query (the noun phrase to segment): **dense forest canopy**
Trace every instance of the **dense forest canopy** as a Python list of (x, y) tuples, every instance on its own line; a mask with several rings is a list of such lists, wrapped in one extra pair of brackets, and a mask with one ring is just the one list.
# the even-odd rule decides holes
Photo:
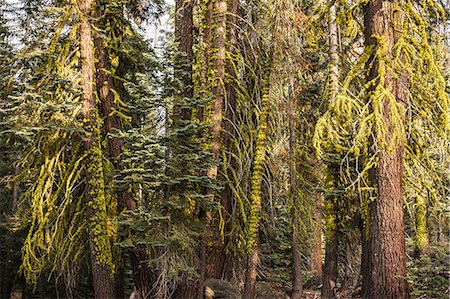
[(450, 294), (450, 37), (450, 3), (440, 0), (177, 0), (173, 3), (160, 0), (0, 0), (0, 298), (320, 298), (448, 298)]

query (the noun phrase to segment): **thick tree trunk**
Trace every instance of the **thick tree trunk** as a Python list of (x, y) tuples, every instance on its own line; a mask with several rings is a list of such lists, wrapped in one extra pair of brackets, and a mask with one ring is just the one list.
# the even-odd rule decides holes
[[(96, 78), (97, 90), (100, 101), (103, 116), (105, 120), (105, 129), (107, 134), (111, 134), (122, 129), (122, 122), (120, 118), (115, 112), (118, 108), (114, 100), (114, 94), (112, 90), (117, 90), (114, 79), (109, 73), (113, 71), (108, 59), (108, 52), (105, 46), (105, 42), (101, 35), (97, 34), (94, 39), (95, 48), (97, 60), (96, 62), (97, 74)], [(149, 259), (145, 246), (140, 245), (135, 248), (130, 250), (129, 254), (131, 259), (131, 263), (136, 290), (144, 298), (148, 295), (152, 287), (153, 282), (151, 272), (146, 265)], [(122, 152), (122, 148), (123, 144), (122, 140), (116, 137), (108, 136), (108, 145), (111, 159), (116, 171), (122, 171), (124, 166), (118, 159)], [(117, 190), (117, 195), (119, 212), (126, 210), (133, 210), (137, 207), (137, 203), (132, 194), (126, 190)], [(117, 271), (116, 288), (118, 297), (123, 291), (121, 280), (123, 280), (124, 270), (120, 268)], [(98, 20), (105, 13), (98, 8), (96, 12)]]
[[(338, 234), (337, 227), (335, 227), (330, 231), (330, 235), (326, 243), (325, 264), (323, 279), (323, 285), (321, 291), (321, 299), (332, 299), (336, 298), (335, 290), (336, 284), (337, 269), (338, 259)], [(335, 219), (335, 225), (337, 225), (337, 219)]]
[[(403, 190), (402, 186), (404, 146), (401, 145), (390, 151), (384, 146), (378, 149), (378, 165), (374, 170), (373, 183), (377, 190), (377, 195), (374, 201), (370, 203), (369, 222), (369, 238), (368, 242), (370, 254), (368, 258), (369, 271), (364, 273), (367, 277), (367, 282), (363, 291), (364, 298), (408, 298), (406, 275), (406, 261), (404, 231)], [(367, 48), (375, 45), (370, 61), (372, 65), (368, 79), (370, 81), (377, 79), (378, 84), (384, 84), (384, 88), (389, 89), (401, 104), (404, 100), (404, 89), (401, 75), (395, 77), (391, 70), (383, 68), (383, 73), (379, 74), (379, 64), (388, 63), (393, 59), (393, 48), (403, 29), (403, 15), (401, 9), (394, 2), (382, 0), (370, 0), (365, 7), (365, 43)], [(390, 145), (393, 132), (402, 128), (394, 128), (389, 100), (385, 96), (382, 100), (382, 114), (383, 120), (386, 125), (386, 142)], [(377, 54), (379, 47), (376, 36), (381, 37), (384, 43), (382, 51), (384, 61), (379, 61)]]
[[(215, 165), (210, 167), (207, 174), (209, 178), (213, 181), (217, 180), (218, 168), (218, 163), (220, 158), (221, 148), (222, 112), (225, 99), (225, 90), (224, 86), (225, 78), (226, 50), (226, 24), (227, 4), (227, 0), (216, 0), (214, 3), (214, 21), (215, 29), (212, 40), (213, 47), (216, 51), (212, 64), (214, 72), (212, 87), (212, 92), (214, 99), (212, 121), (213, 125), (212, 130), (212, 149), (213, 157), (216, 162)], [(211, 209), (207, 207), (206, 213), (204, 234), (201, 246), (200, 259), (200, 275), (198, 293), (198, 299), (203, 298), (205, 285), (207, 257), (207, 245), (211, 233), (212, 213)], [(215, 191), (211, 189), (208, 192), (208, 200), (210, 203), (214, 202)]]
[(296, 121), (295, 112), (296, 104), (293, 98), (291, 100), (291, 105), (289, 113), (290, 148), (290, 190), (292, 201), (292, 208), (291, 212), (292, 218), (292, 245), (291, 249), (292, 255), (292, 272), (293, 276), (292, 285), (292, 299), (298, 299), (302, 298), (303, 289), (301, 273), (301, 263), (299, 239), (299, 222), (298, 207), (301, 205), (298, 197), (297, 182), (296, 157), (295, 149), (296, 141)]
[[(105, 120), (105, 129), (107, 134), (111, 134), (122, 129), (122, 123), (120, 117), (115, 112), (118, 108), (114, 100), (114, 94), (111, 89), (116, 90), (113, 77), (108, 73), (112, 71), (108, 58), (108, 53), (106, 49), (104, 40), (100, 35), (96, 35), (94, 42), (96, 53), (97, 62), (96, 63), (97, 71), (96, 78), (97, 90), (100, 101), (103, 116)], [(118, 157), (122, 154), (122, 148), (123, 144), (122, 140), (116, 137), (108, 136), (108, 146), (114, 167), (118, 171), (123, 170), (123, 164), (118, 161)], [(121, 190), (117, 192), (118, 200), (118, 206), (120, 211), (126, 209), (131, 210), (135, 209), (137, 205), (131, 193), (125, 190)], [(98, 13), (99, 17), (102, 14)]]
[(84, 139), (84, 143), (87, 156), (85, 159), (85, 176), (86, 191), (85, 189), (86, 212), (88, 220), (89, 243), (91, 259), (91, 268), (92, 272), (95, 298), (115, 298), (114, 291), (111, 268), (112, 260), (112, 255), (109, 238), (106, 234), (107, 228), (106, 218), (107, 216), (104, 189), (104, 181), (102, 165), (102, 158), (100, 140), (100, 132), (99, 117), (95, 101), (94, 90), (95, 78), (94, 80), (95, 68), (94, 51), (92, 29), (89, 20), (95, 10), (95, 3), (91, 0), (79, 0), (78, 4), (82, 14), (80, 28), (80, 47), (82, 71), (83, 106), (84, 128), (86, 132)]
[(384, 153), (379, 155), (379, 161), (376, 173), (378, 191), (378, 195), (375, 201), (370, 205), (370, 218), (369, 241), (370, 252), (368, 264), (369, 268), (368, 273), (364, 273), (369, 276), (367, 287), (364, 298), (408, 298), (406, 279), (406, 261), (404, 237), (403, 208), (403, 192), (401, 186), (401, 182), (403, 162), (402, 156), (403, 152), (402, 149), (397, 149), (391, 154)]
[(311, 270), (314, 276), (321, 278), (323, 274), (322, 267), (322, 262), (323, 264), (322, 257), (322, 194), (318, 193), (316, 195), (316, 205), (313, 217), (315, 223), (312, 249), (311, 266)]
[[(229, 218), (232, 212), (232, 199), (233, 193), (229, 184), (226, 184), (221, 194), (221, 214), (223, 218), (225, 235), (222, 236), (220, 227), (216, 226), (214, 232), (214, 237), (212, 254), (209, 263), (209, 267), (208, 275), (213, 278), (221, 278), (225, 275), (227, 260), (226, 247), (229, 241), (228, 235), (229, 229)], [(223, 129), (222, 133), (223, 145), (223, 151), (229, 152), (232, 151), (232, 139), (234, 135), (234, 115), (236, 108), (235, 78), (236, 78), (234, 63), (231, 59), (227, 59), (225, 68), (226, 68), (225, 88), (226, 94), (224, 105), (225, 113), (225, 118), (223, 122)], [(236, 52), (237, 39), (236, 32), (238, 8), (238, 4), (237, 0), (228, 0), (227, 29), (227, 51), (232, 53)], [(227, 177), (232, 178), (232, 173), (230, 169), (234, 167), (234, 160), (232, 156), (228, 154)]]

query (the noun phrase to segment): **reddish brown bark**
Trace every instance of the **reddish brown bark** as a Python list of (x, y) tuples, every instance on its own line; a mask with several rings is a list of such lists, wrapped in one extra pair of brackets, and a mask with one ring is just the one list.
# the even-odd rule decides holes
[(259, 249), (258, 240), (251, 252), (248, 256), (247, 261), (247, 265), (244, 288), (243, 299), (255, 299), (256, 293), (255, 295), (255, 290), (257, 275), (257, 269), (259, 261)]
[[(193, 97), (192, 66), (194, 57), (193, 48), (193, 4), (192, 0), (184, 1), (186, 0), (175, 0), (175, 39), (177, 43), (178, 57), (175, 63), (175, 76), (182, 84), (179, 94), (179, 100), (187, 101)], [(174, 121), (183, 120), (191, 120), (191, 108), (175, 103), (174, 110)]]
[(80, 47), (82, 75), (83, 107), (84, 126), (86, 133), (84, 140), (85, 149), (88, 154), (85, 160), (85, 175), (86, 191), (85, 189), (86, 214), (89, 224), (88, 228), (91, 265), (95, 298), (115, 298), (112, 274), (107, 264), (101, 262), (100, 256), (107, 253), (100, 252), (98, 247), (96, 241), (103, 232), (98, 232), (96, 226), (98, 214), (102, 212), (98, 209), (97, 197), (103, 191), (97, 189), (103, 187), (103, 174), (99, 172), (102, 167), (94, 164), (98, 162), (100, 156), (95, 150), (100, 142), (98, 128), (98, 115), (94, 97), (95, 71), (94, 49), (93, 42), (92, 26), (89, 21), (95, 11), (95, 2), (91, 0), (79, 0), (78, 4), (82, 17), (80, 25)]
[[(406, 278), (406, 262), (404, 230), (403, 189), (402, 185), (403, 169), (403, 160), (404, 146), (399, 146), (390, 152), (385, 148), (379, 148), (378, 153), (378, 164), (373, 173), (373, 183), (377, 190), (377, 195), (375, 199), (370, 205), (368, 246), (369, 246), (368, 264), (369, 270), (365, 275), (363, 287), (363, 298), (408, 298)], [(365, 44), (367, 48), (376, 45), (370, 61), (372, 65), (368, 80), (379, 80), (378, 61), (374, 51), (378, 50), (376, 36), (383, 36), (386, 46), (384, 55), (388, 64), (392, 59), (393, 48), (403, 28), (403, 15), (401, 9), (393, 2), (381, 0), (370, 0), (365, 7)], [(400, 103), (404, 102), (403, 76), (394, 76), (391, 70), (387, 70), (384, 79), (385, 88), (390, 89), (392, 93)], [(382, 116), (387, 128), (386, 141), (390, 143), (394, 129), (388, 99), (384, 98)]]
[[(109, 62), (107, 49), (105, 47), (105, 40), (101, 35), (97, 34), (94, 39), (95, 48), (97, 60), (96, 64), (97, 70), (96, 82), (97, 90), (104, 119), (105, 130), (107, 134), (111, 134), (122, 129), (122, 121), (115, 111), (117, 111), (118, 107), (114, 99), (114, 94), (112, 90), (118, 90), (113, 77), (109, 74), (113, 71)], [(129, 251), (136, 290), (143, 297), (148, 295), (152, 287), (153, 281), (151, 278), (151, 272), (147, 265), (149, 258), (144, 245), (141, 245)], [(112, 163), (116, 171), (121, 171), (125, 166), (119, 161), (119, 157), (122, 153), (123, 141), (115, 136), (108, 136), (108, 146)], [(134, 210), (137, 206), (136, 201), (131, 193), (126, 190), (118, 190), (116, 193), (118, 201), (118, 207), (119, 211), (128, 210)], [(116, 288), (119, 293), (123, 291), (120, 282), (124, 272), (119, 267), (116, 283)], [(99, 21), (104, 12), (97, 8), (96, 15)]]
[[(96, 80), (97, 90), (102, 110), (102, 113), (105, 118), (105, 129), (107, 134), (111, 134), (122, 129), (122, 121), (115, 111), (119, 110), (114, 100), (114, 94), (111, 89), (116, 90), (113, 77), (108, 73), (112, 71), (108, 58), (108, 53), (106, 49), (104, 40), (101, 36), (97, 34), (94, 40), (96, 54), (97, 60), (96, 65), (97, 69)], [(123, 164), (118, 161), (118, 157), (122, 154), (122, 149), (123, 143), (121, 139), (112, 136), (108, 136), (108, 146), (114, 167), (118, 171), (123, 170)], [(121, 190), (117, 192), (119, 210), (121, 211), (125, 209), (132, 210), (136, 208), (136, 202), (130, 192)], [(101, 16), (100, 9), (96, 15)]]
[[(321, 291), (321, 298), (326, 299), (333, 299), (337, 297), (335, 292), (337, 272), (338, 254), (338, 232), (336, 228), (335, 228), (330, 232), (331, 234), (326, 243), (325, 265), (323, 279), (323, 285)], [(337, 225), (337, 220), (335, 224)]]
[[(208, 264), (208, 276), (214, 278), (221, 278), (225, 275), (227, 260), (226, 247), (229, 241), (228, 235), (229, 229), (229, 218), (232, 212), (232, 199), (233, 193), (229, 184), (226, 184), (221, 194), (221, 213), (225, 226), (224, 231), (225, 235), (223, 237), (218, 226), (215, 227), (212, 253)], [(236, 106), (235, 80), (236, 76), (235, 72), (234, 63), (231, 59), (227, 59), (225, 68), (226, 72), (225, 84), (226, 94), (224, 105), (225, 111), (225, 117), (223, 121), (223, 127), (222, 136), (223, 142), (222, 146), (224, 151), (228, 152), (232, 151), (232, 139), (234, 136), (234, 127), (233, 125)], [(238, 4), (237, 0), (228, 0), (227, 28), (227, 51), (235, 54), (237, 42), (236, 32), (238, 8)], [(233, 177), (230, 168), (234, 168), (234, 159), (228, 154), (228, 159), (229, 163), (227, 171), (228, 178)]]
[[(213, 181), (217, 180), (218, 169), (217, 165), (219, 161), (221, 152), (221, 142), (222, 120), (223, 107), (226, 95), (224, 89), (226, 54), (226, 24), (227, 4), (227, 0), (217, 0), (213, 3), (214, 13), (214, 22), (215, 28), (212, 40), (213, 47), (216, 51), (212, 65), (214, 71), (212, 92), (214, 99), (212, 121), (213, 125), (212, 130), (212, 149), (213, 157), (216, 163), (208, 169), (208, 177)], [(198, 291), (198, 298), (203, 298), (205, 285), (208, 242), (211, 233), (212, 213), (211, 209), (207, 207), (206, 211), (205, 228), (201, 246), (200, 261), (200, 275)], [(214, 202), (215, 191), (212, 189), (208, 191), (208, 200), (210, 203)]]

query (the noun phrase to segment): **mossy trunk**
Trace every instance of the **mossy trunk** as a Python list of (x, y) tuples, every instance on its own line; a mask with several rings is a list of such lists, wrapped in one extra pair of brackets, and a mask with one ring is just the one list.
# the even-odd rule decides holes
[[(406, 275), (406, 261), (404, 231), (403, 189), (402, 184), (404, 156), (404, 148), (403, 144), (390, 146), (395, 133), (404, 136), (404, 127), (398, 127), (398, 120), (394, 119), (391, 100), (386, 96), (381, 99), (381, 116), (386, 128), (385, 141), (387, 145), (373, 144), (377, 149), (378, 163), (372, 174), (373, 185), (377, 190), (376, 198), (369, 205), (369, 240), (368, 271), (363, 274), (367, 276), (363, 285), (363, 298), (408, 298)], [(405, 102), (405, 83), (401, 75), (396, 75), (388, 67), (393, 58), (393, 49), (396, 42), (403, 29), (403, 14), (399, 5), (395, 2), (380, 0), (370, 0), (364, 8), (365, 38), (365, 45), (368, 49), (373, 47), (372, 57), (370, 60), (368, 82), (375, 82), (369, 96), (377, 92), (377, 87), (385, 88), (390, 91), (400, 105)], [(401, 121), (404, 125), (404, 115), (400, 115)]]
[[(207, 176), (213, 181), (217, 180), (218, 168), (221, 152), (221, 142), (222, 120), (223, 107), (226, 95), (224, 86), (225, 78), (226, 52), (226, 26), (227, 4), (227, 0), (216, 0), (213, 4), (214, 13), (212, 13), (215, 29), (212, 35), (212, 48), (208, 49), (215, 55), (208, 54), (208, 59), (212, 58), (212, 79), (207, 85), (214, 98), (212, 120), (213, 127), (211, 131), (212, 135), (212, 151), (215, 164), (208, 169)], [(207, 256), (208, 242), (211, 236), (211, 227), (213, 216), (209, 203), (213, 203), (215, 199), (215, 190), (211, 189), (208, 192), (208, 202), (206, 209), (205, 228), (200, 251), (200, 276), (198, 288), (198, 298), (203, 298), (205, 285), (206, 271), (208, 260)]]
[(416, 258), (418, 258), (423, 255), (427, 255), (429, 252), (429, 242), (427, 224), (427, 208), (426, 197), (419, 195), (416, 199), (415, 219), (416, 229), (415, 246), (415, 250), (414, 254)]
[[(115, 71), (110, 64), (108, 56), (109, 54), (105, 46), (105, 40), (100, 34), (96, 34), (94, 40), (97, 72), (96, 77), (96, 82), (97, 92), (104, 121), (104, 126), (106, 134), (113, 134), (117, 131), (122, 131), (122, 120), (116, 112), (119, 108), (115, 100), (115, 96), (113, 91), (123, 90), (123, 86), (116, 86), (115, 81), (112, 75)], [(130, 250), (129, 252), (136, 290), (144, 297), (148, 295), (153, 285), (152, 273), (149, 268), (145, 266), (149, 259), (144, 244)], [(117, 137), (107, 135), (107, 142), (112, 163), (116, 171), (120, 171), (124, 169), (124, 165), (120, 162), (119, 158), (123, 151), (122, 149), (123, 143), (121, 139)], [(133, 210), (137, 207), (137, 203), (132, 193), (125, 189), (121, 189), (116, 192), (118, 203), (118, 209), (119, 213), (125, 210)], [(117, 268), (116, 283), (116, 292), (118, 296), (123, 295), (123, 282), (125, 271), (121, 265)], [(98, 7), (95, 14), (100, 21), (105, 12)], [(99, 23), (97, 27), (104, 29), (104, 24)], [(122, 263), (124, 258), (122, 255)]]
[[(217, 224), (214, 229), (214, 237), (212, 247), (212, 252), (209, 264), (208, 275), (213, 278), (221, 278), (226, 275), (227, 263), (227, 257), (226, 248), (229, 241), (230, 221), (230, 217), (233, 207), (232, 199), (233, 195), (232, 188), (227, 183), (221, 193), (221, 215), (224, 223), (223, 236), (221, 229)], [(228, 153), (233, 151), (233, 146), (232, 139), (234, 136), (234, 114), (236, 110), (236, 102), (235, 81), (236, 75), (233, 61), (227, 57), (225, 68), (226, 71), (225, 84), (226, 95), (224, 103), (224, 109), (226, 113), (224, 116), (222, 135), (223, 145), (223, 152)], [(238, 4), (237, 0), (228, 0), (227, 27), (227, 51), (236, 54), (237, 39), (236, 32), (237, 24)], [(226, 180), (232, 177), (232, 173), (231, 169), (235, 166), (235, 160), (232, 154), (227, 154), (227, 163), (224, 170), (227, 176)]]
[(261, 95), (261, 112), (259, 118), (259, 126), (256, 138), (256, 145), (251, 179), (250, 210), (247, 231), (247, 249), (249, 253), (246, 272), (244, 290), (244, 299), (253, 299), (255, 292), (257, 261), (258, 263), (258, 238), (260, 222), (260, 216), (262, 208), (262, 186), (266, 156), (267, 131), (268, 121), (269, 97), (270, 86), (269, 85), (269, 80), (271, 68), (271, 62), (269, 61), (263, 75)]
[[(338, 231), (337, 204), (338, 200), (335, 198), (326, 198), (327, 216), (327, 233), (325, 255), (325, 264), (323, 273), (323, 277), (321, 293), (321, 298), (329, 299), (336, 298), (335, 290), (337, 273), (338, 253)], [(330, 103), (333, 105), (339, 90), (339, 71), (338, 67), (339, 59), (337, 45), (338, 47), (338, 42), (336, 18), (336, 6), (335, 4), (330, 7), (329, 14), (329, 55), (330, 59), (329, 74), (329, 82), (328, 82), (330, 93)], [(339, 182), (339, 171), (336, 171), (337, 165), (333, 164), (328, 166), (329, 171), (333, 173), (333, 180)], [(334, 189), (339, 185), (335, 183)]]
[(78, 5), (81, 13), (80, 36), (80, 48), (82, 75), (83, 107), (84, 127), (86, 134), (83, 139), (86, 153), (85, 164), (85, 191), (86, 213), (88, 225), (90, 255), (91, 257), (91, 268), (93, 279), (94, 292), (95, 298), (115, 298), (113, 279), (113, 262), (111, 245), (111, 241), (108, 235), (108, 218), (106, 205), (104, 176), (102, 164), (101, 131), (100, 120), (95, 100), (94, 90), (95, 82), (95, 72), (94, 43), (92, 29), (92, 25), (90, 19), (95, 11), (95, 2), (91, 0), (79, 0)]

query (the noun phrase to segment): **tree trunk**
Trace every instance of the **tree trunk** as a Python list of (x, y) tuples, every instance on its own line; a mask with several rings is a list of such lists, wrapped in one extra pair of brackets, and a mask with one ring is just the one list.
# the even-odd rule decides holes
[(295, 154), (296, 134), (296, 123), (295, 112), (296, 104), (294, 99), (290, 99), (291, 103), (289, 114), (290, 149), (290, 192), (292, 200), (292, 207), (291, 211), (292, 219), (292, 245), (291, 249), (292, 255), (292, 271), (293, 275), (292, 286), (292, 299), (298, 299), (302, 298), (303, 289), (301, 273), (301, 262), (299, 240), (299, 221), (298, 208), (300, 204), (297, 187), (296, 152)]
[[(201, 68), (200, 72), (201, 76), (197, 79), (200, 81), (199, 90), (195, 93), (205, 100), (210, 96), (209, 80), (210, 72), (211, 52), (210, 54), (212, 39), (212, 24), (213, 0), (201, 0), (202, 8), (201, 24), (200, 47), (199, 64)], [(203, 122), (206, 118), (206, 111), (204, 107), (198, 107), (197, 113), (197, 117), (199, 121)]]
[[(182, 84), (179, 94), (179, 99), (183, 101), (189, 101), (193, 96), (192, 67), (194, 57), (193, 50), (193, 4), (192, 0), (184, 1), (186, 0), (175, 0), (175, 39), (177, 43), (178, 51), (178, 57), (175, 62), (175, 76)], [(185, 107), (176, 103), (174, 107), (174, 121), (181, 120), (191, 120), (191, 107)]]
[(336, 4), (334, 4), (330, 7), (329, 14), (329, 46), (330, 66), (329, 75), (330, 103), (334, 104), (337, 95), (339, 91), (339, 71), (338, 66), (339, 62), (338, 49), (337, 50), (338, 44), (338, 37), (336, 19)]
[[(366, 274), (368, 283), (364, 285), (363, 298), (408, 298), (406, 275), (406, 262), (404, 230), (403, 189), (402, 185), (404, 145), (397, 146), (392, 150), (388, 150), (386, 145), (377, 148), (378, 164), (373, 171), (373, 183), (377, 190), (377, 195), (374, 201), (370, 203), (369, 222), (369, 238), (368, 242), (370, 253), (368, 260), (369, 270)], [(375, 46), (370, 61), (371, 66), (368, 81), (378, 80), (373, 86), (380, 85), (390, 91), (400, 104), (405, 100), (404, 88), (402, 86), (404, 78), (393, 74), (391, 70), (382, 64), (392, 62), (393, 54), (393, 48), (403, 29), (403, 15), (401, 9), (393, 2), (382, 0), (370, 0), (365, 7), (365, 44), (367, 48)], [(391, 118), (390, 100), (385, 97), (382, 100), (381, 116), (386, 126), (386, 144), (390, 144), (394, 132), (400, 130), (404, 137), (404, 126), (400, 128), (396, 127)], [(384, 43), (382, 49), (378, 42), (376, 36), (381, 38)], [(383, 61), (379, 60), (378, 52), (381, 48)], [(404, 114), (401, 121), (405, 123)], [(380, 70), (380, 65), (384, 66)]]
[(259, 249), (258, 240), (256, 240), (256, 242), (251, 252), (248, 256), (247, 261), (247, 266), (245, 278), (244, 290), (243, 295), (243, 299), (254, 299), (256, 294), (255, 295), (255, 290), (257, 275), (257, 269), (259, 261)]
[[(225, 235), (223, 237), (219, 226), (216, 226), (214, 232), (214, 238), (212, 254), (210, 259), (208, 275), (213, 278), (221, 278), (225, 275), (227, 259), (226, 248), (229, 241), (228, 235), (229, 229), (229, 218), (232, 212), (232, 200), (233, 192), (228, 182), (221, 193), (221, 213), (223, 220), (225, 226), (223, 230)], [(225, 85), (226, 95), (224, 105), (226, 114), (223, 123), (223, 130), (222, 134), (223, 144), (223, 150), (227, 153), (233, 150), (232, 138), (234, 137), (234, 114), (236, 110), (236, 102), (235, 83), (234, 81), (236, 77), (234, 63), (231, 59), (227, 59), (225, 68), (227, 75)], [(238, 8), (238, 4), (237, 0), (228, 0), (229, 13), (227, 15), (227, 40), (228, 52), (235, 53), (237, 42), (236, 32)], [(226, 165), (227, 177), (232, 177), (232, 173), (230, 169), (234, 167), (234, 160), (232, 155), (227, 154), (228, 165)]]
[[(120, 118), (115, 112), (118, 108), (114, 100), (114, 94), (112, 90), (119, 90), (115, 84), (114, 78), (110, 74), (113, 70), (109, 62), (107, 49), (105, 47), (105, 42), (101, 35), (97, 34), (94, 39), (95, 48), (97, 60), (96, 64), (97, 70), (96, 82), (98, 95), (102, 109), (102, 113), (105, 120), (105, 129), (107, 134), (111, 134), (122, 129), (122, 122)], [(140, 245), (129, 251), (136, 290), (144, 298), (148, 295), (152, 287), (153, 282), (151, 272), (146, 265), (149, 261), (149, 257), (146, 251), (145, 245)], [(118, 159), (122, 152), (122, 148), (123, 144), (122, 140), (116, 137), (108, 136), (108, 146), (112, 163), (116, 171), (122, 171), (124, 166)], [(126, 190), (117, 190), (117, 195), (119, 212), (126, 210), (133, 210), (137, 207), (137, 203), (132, 194)], [(123, 281), (124, 269), (117, 269), (116, 289), (118, 297), (123, 291), (121, 280)], [(97, 17), (99, 20), (105, 12), (98, 8), (96, 12)]]
[(415, 250), (414, 255), (416, 259), (423, 255), (427, 255), (429, 252), (429, 242), (427, 226), (427, 210), (426, 197), (421, 194), (416, 198), (416, 210), (415, 217), (416, 231)]
[[(338, 221), (336, 212), (337, 198), (332, 198), (332, 208), (327, 211), (327, 217), (331, 217), (328, 222), (328, 231), (329, 235), (326, 242), (325, 263), (325, 267), (323, 275), (323, 285), (321, 291), (321, 298), (328, 298), (326, 299), (336, 298), (335, 291), (337, 271), (338, 253)], [(334, 4), (330, 7), (329, 14), (329, 32), (330, 36), (329, 43), (330, 68), (329, 73), (330, 104), (334, 104), (337, 95), (339, 90), (339, 71), (338, 67), (339, 59), (337, 51), (338, 39), (337, 35), (336, 12), (336, 5)], [(334, 179), (339, 181), (339, 177), (335, 176)], [(328, 167), (335, 167), (334, 164)], [(340, 173), (337, 170), (336, 173)]]
[[(225, 43), (226, 39), (226, 24), (227, 4), (226, 0), (216, 0), (214, 3), (214, 19), (215, 29), (212, 40), (213, 47), (216, 51), (213, 62), (214, 75), (212, 85), (212, 93), (214, 97), (214, 103), (212, 119), (213, 126), (212, 129), (212, 149), (213, 157), (216, 163), (208, 169), (207, 176), (213, 181), (217, 180), (218, 168), (218, 163), (220, 158), (221, 148), (222, 112), (225, 99), (225, 94), (224, 83), (225, 79), (226, 47)], [(211, 234), (212, 212), (207, 205), (206, 210), (205, 227), (204, 234), (201, 246), (200, 261), (200, 275), (198, 293), (198, 299), (203, 298), (204, 294), (206, 270), (207, 258), (207, 245)], [(209, 203), (214, 203), (215, 191), (212, 189), (208, 191), (208, 199)]]
[(322, 194), (318, 193), (316, 195), (316, 205), (313, 217), (315, 223), (313, 241), (312, 257), (311, 270), (315, 276), (321, 278), (323, 274), (322, 269), (322, 210)]
[(93, 281), (95, 298), (115, 298), (112, 276), (112, 254), (110, 240), (107, 234), (107, 215), (104, 188), (104, 181), (102, 163), (101, 142), (99, 117), (95, 101), (94, 90), (94, 83), (95, 67), (93, 38), (91, 25), (89, 19), (95, 10), (95, 2), (92, 0), (79, 0), (78, 4), (82, 14), (80, 28), (80, 46), (82, 73), (83, 107), (84, 127), (86, 134), (84, 138), (84, 143), (87, 156), (85, 159), (85, 180), (86, 188), (85, 192), (86, 212), (88, 220), (89, 243), (91, 259), (91, 266)]
[(344, 250), (344, 268), (342, 280), (342, 284), (341, 284), (343, 289), (352, 289), (353, 287), (352, 263), (352, 262), (356, 257), (356, 255), (351, 245), (352, 240), (350, 239), (350, 235), (346, 235), (348, 236), (342, 239), (344, 247), (343, 252)]
[[(367, 273), (370, 271), (369, 265), (370, 247), (369, 247), (367, 227), (364, 219), (361, 219), (360, 229), (361, 233), (361, 244), (362, 250), (361, 257), (360, 276), (362, 280), (362, 291), (366, 290), (370, 287)], [(365, 200), (369, 200), (368, 198)]]
[(266, 158), (266, 146), (269, 102), (269, 94), (270, 88), (269, 81), (271, 69), (271, 57), (269, 57), (262, 82), (261, 97), (261, 113), (259, 119), (259, 126), (257, 136), (251, 180), (250, 210), (247, 231), (247, 247), (249, 254), (246, 272), (244, 291), (244, 299), (253, 299), (255, 294), (256, 274), (256, 270), (258, 259), (258, 240), (260, 221), (260, 215), (262, 208), (262, 186), (264, 171), (264, 166)]
[[(193, 0), (175, 0), (175, 40), (177, 44), (178, 52), (175, 59), (174, 74), (175, 78), (181, 82), (180, 90), (176, 95), (173, 111), (173, 127), (178, 128), (185, 127), (192, 119), (192, 111), (193, 107), (190, 103), (194, 97), (193, 93), (194, 89), (193, 78), (192, 80), (194, 59), (193, 46)], [(181, 297), (188, 299), (195, 298), (197, 289), (197, 281), (191, 279), (188, 275), (184, 275), (173, 295), (178, 298)], [(181, 146), (176, 148), (177, 154), (184, 154), (188, 155), (190, 153)], [(200, 266), (192, 262), (189, 266), (194, 268)]]
[(335, 290), (336, 284), (337, 269), (338, 259), (338, 241), (337, 220), (338, 219), (334, 218), (334, 225), (337, 227), (333, 227), (330, 232), (330, 235), (326, 243), (325, 265), (324, 272), (323, 281), (323, 285), (321, 291), (321, 298), (326, 299), (331, 299), (336, 298)]

